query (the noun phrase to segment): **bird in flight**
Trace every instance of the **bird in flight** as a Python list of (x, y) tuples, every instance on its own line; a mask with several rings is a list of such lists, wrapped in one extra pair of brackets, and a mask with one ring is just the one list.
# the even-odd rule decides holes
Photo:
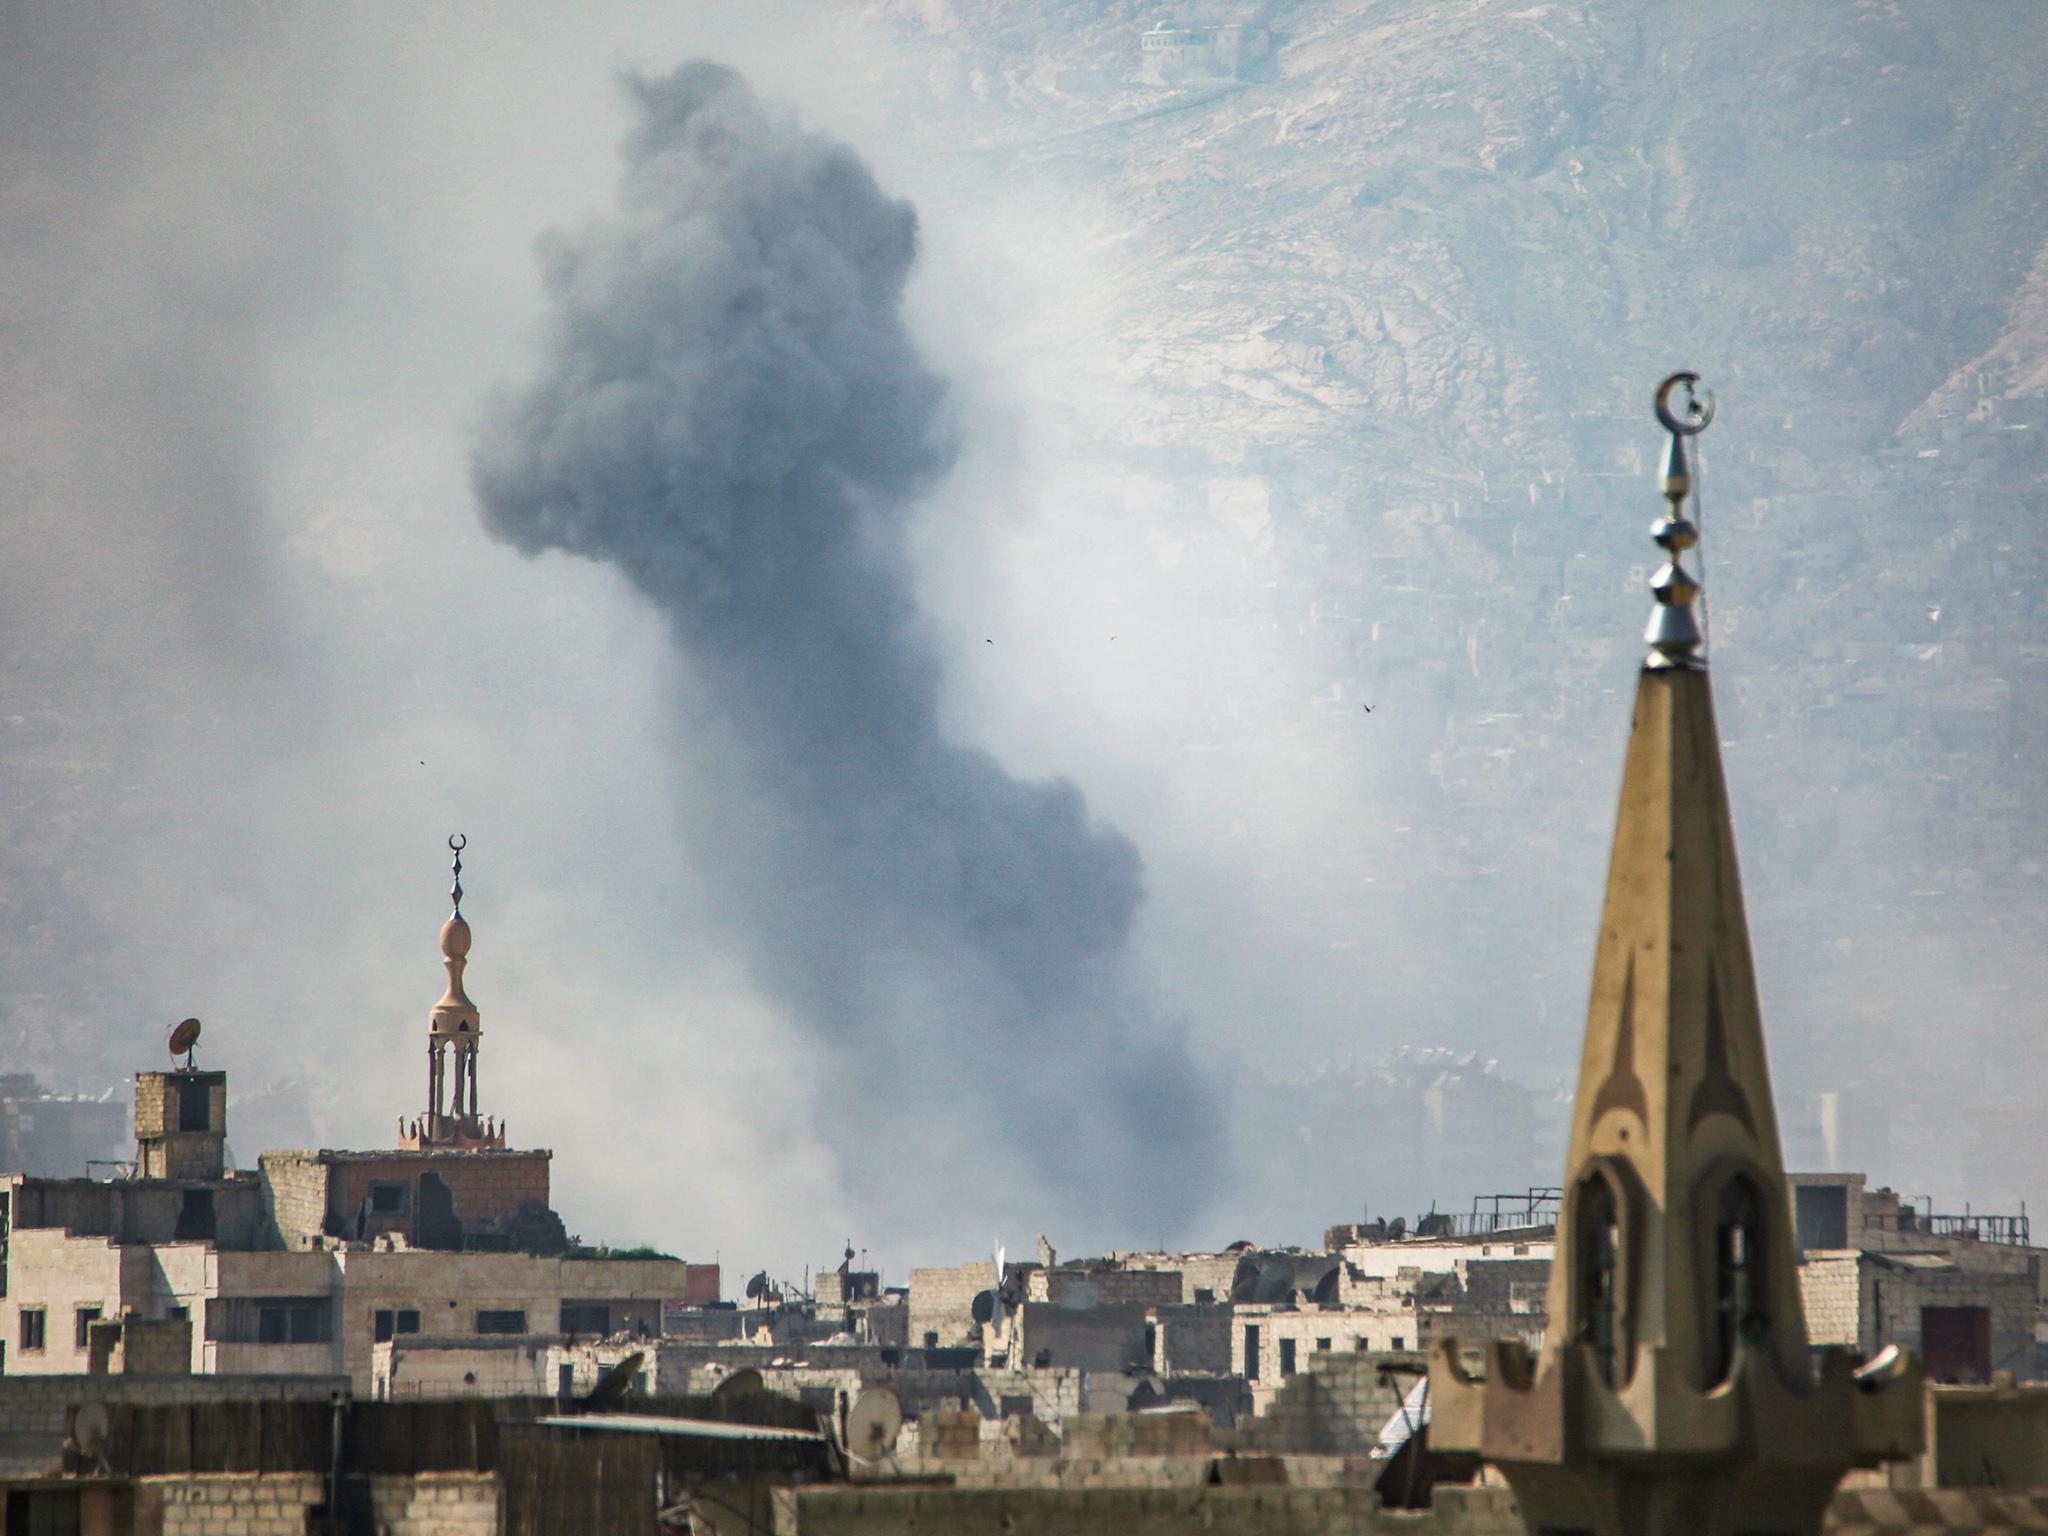
[(1361, 707), (1368, 713), (1372, 712), (1372, 705), (1366, 704)]

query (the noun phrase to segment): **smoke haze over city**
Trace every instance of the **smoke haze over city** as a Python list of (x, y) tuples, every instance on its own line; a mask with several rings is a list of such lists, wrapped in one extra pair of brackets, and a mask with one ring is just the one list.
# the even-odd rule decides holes
[(2048, 1152), (2010, 1130), (2032, 1087), (1982, 1070), (2022, 1051), (2044, 981), (2039, 596), (2048, 186), (2040, 27), (1994, 7), (1929, 22), (1875, 7), (1566, 10), (1312, 0), (1268, 6), (1274, 51), (1226, 89), (1141, 82), (1142, 6), (966, 0), (789, 6), (367, 10), (10, 8), (0, 20), (0, 469), (1, 1053), (55, 1085), (99, 1090), (156, 1061), (165, 1024), (203, 1015), (202, 1063), (233, 1074), (232, 1146), (373, 1144), (417, 1106), (451, 831), (465, 833), (485, 1102), (520, 1144), (560, 1147), (562, 1200), (608, 1239), (793, 1273), (845, 1233), (892, 1269), (1049, 1233), (1062, 1248), (1309, 1238), (1322, 1223), (1553, 1180), (1562, 1143), (1555, 1092), (1576, 1051), (1656, 511), (1648, 387), (1672, 366), (1699, 367), (1721, 396), (1702, 471), (1715, 677), (1789, 1160), (1848, 1159), (1903, 1190), (2004, 1205), (2040, 1193)]

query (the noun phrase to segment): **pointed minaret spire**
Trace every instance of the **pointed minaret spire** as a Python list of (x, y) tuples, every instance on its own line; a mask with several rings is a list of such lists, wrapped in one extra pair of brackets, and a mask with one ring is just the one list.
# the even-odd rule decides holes
[[(1698, 532), (1682, 514), (1691, 484), (1685, 441), (1712, 420), (1692, 374), (1675, 374), (1657, 391), (1656, 414), (1670, 435), (1660, 483), (1669, 508), (1653, 534), (1671, 558), (1651, 584), (1658, 602), (1636, 691), (1585, 1027), (1542, 1352), (1533, 1362), (1519, 1344), (1495, 1344), (1485, 1382), (1466, 1376), (1455, 1343), (1444, 1341), (1431, 1368), (1432, 1449), (1476, 1452), (1508, 1475), (1530, 1531), (1572, 1529), (1604, 1536), (1718, 1536), (1757, 1531), (1814, 1533), (1843, 1473), (1918, 1450), (1921, 1432), (1919, 1370), (1898, 1356), (1858, 1370), (1845, 1352), (1829, 1351), (1816, 1381), (1810, 1362), (1790, 1216), (1730, 814), (1699, 627), (1690, 610), (1700, 588), (1680, 562)], [(1679, 387), (1693, 402), (1683, 421), (1668, 406)]]

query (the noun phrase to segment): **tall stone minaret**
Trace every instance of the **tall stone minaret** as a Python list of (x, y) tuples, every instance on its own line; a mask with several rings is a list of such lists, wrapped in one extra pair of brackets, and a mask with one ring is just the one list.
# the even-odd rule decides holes
[[(1922, 1441), (1920, 1370), (1894, 1353), (1860, 1368), (1844, 1351), (1828, 1351), (1815, 1375), (1804, 1325), (1787, 1191), (1696, 598), (1701, 586), (1682, 564), (1699, 531), (1683, 514), (1692, 483), (1685, 440), (1712, 419), (1712, 398), (1693, 395), (1697, 376), (1678, 374), (1659, 390), (1656, 412), (1671, 434), (1660, 480), (1670, 508), (1652, 534), (1669, 558), (1651, 583), (1656, 602), (1636, 692), (1584, 1036), (1543, 1350), (1534, 1361), (1518, 1343), (1493, 1345), (1485, 1381), (1468, 1376), (1455, 1341), (1444, 1341), (1430, 1368), (1432, 1448), (1475, 1452), (1507, 1474), (1530, 1531), (1570, 1529), (1613, 1536), (1707, 1536), (1815, 1532), (1845, 1471), (1914, 1453)], [(1668, 404), (1680, 386), (1694, 403), (1682, 418)]]

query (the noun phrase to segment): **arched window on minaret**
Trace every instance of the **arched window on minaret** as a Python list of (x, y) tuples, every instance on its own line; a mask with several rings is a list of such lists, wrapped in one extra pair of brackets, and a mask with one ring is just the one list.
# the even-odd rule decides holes
[(1625, 1382), (1629, 1369), (1626, 1309), (1626, 1202), (1613, 1174), (1604, 1166), (1594, 1166), (1582, 1176), (1573, 1194), (1573, 1252), (1576, 1272), (1573, 1277), (1573, 1337), (1591, 1349), (1598, 1377), (1611, 1388)]
[(1746, 1339), (1761, 1345), (1771, 1332), (1766, 1302), (1764, 1236), (1766, 1206), (1754, 1180), (1739, 1172), (1722, 1183), (1712, 1205), (1714, 1266), (1713, 1315), (1708, 1335), (1707, 1381), (1710, 1387), (1729, 1381), (1734, 1369), (1739, 1341)]

